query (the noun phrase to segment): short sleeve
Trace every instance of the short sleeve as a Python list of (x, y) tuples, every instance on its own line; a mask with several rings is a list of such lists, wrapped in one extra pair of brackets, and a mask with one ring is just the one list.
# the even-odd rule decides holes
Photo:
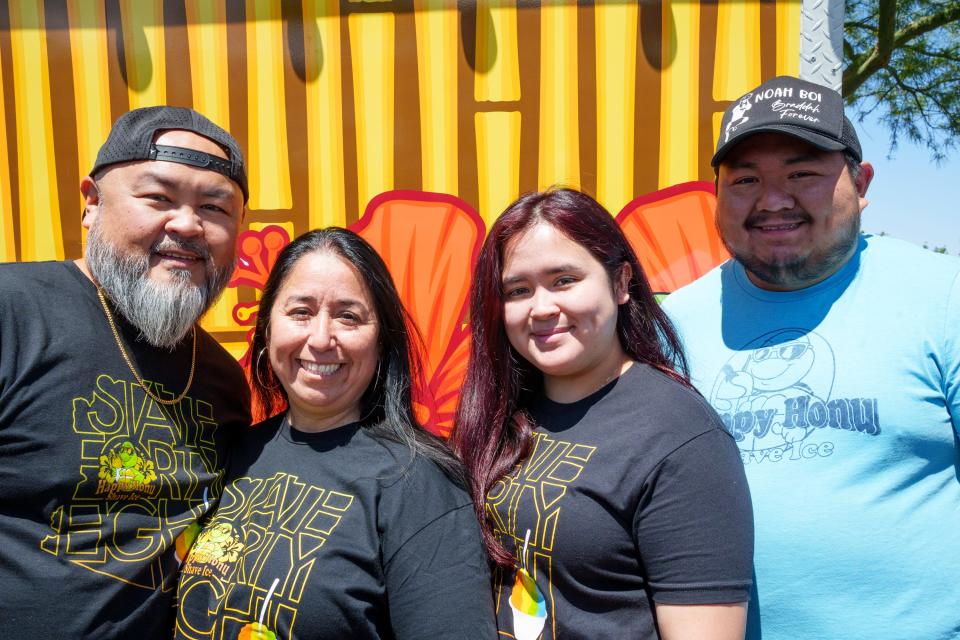
[(645, 481), (643, 494), (634, 519), (634, 531), (641, 560), (646, 570), (654, 602), (664, 604), (716, 604), (748, 601), (752, 580), (753, 526), (752, 509), (745, 474), (736, 445), (727, 433), (717, 428), (691, 439), (665, 457)]
[[(435, 639), (492, 639), (497, 637), (488, 564), (481, 544), (478, 527), (472, 506), (468, 504), (454, 509), (428, 523), (405, 542), (385, 563), (385, 579), (391, 623), (396, 640), (428, 638)], [(410, 509), (417, 510), (417, 504), (410, 504)]]

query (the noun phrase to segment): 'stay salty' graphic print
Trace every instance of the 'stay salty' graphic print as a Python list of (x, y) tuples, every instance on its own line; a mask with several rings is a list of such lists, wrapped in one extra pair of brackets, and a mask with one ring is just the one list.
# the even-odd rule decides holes
[[(288, 473), (279, 472), (268, 478), (239, 477), (226, 487), (216, 517), (197, 538), (182, 569), (180, 597), (184, 603), (196, 599), (204, 605), (199, 607), (181, 606), (178, 631), (188, 637), (220, 637), (224, 631), (246, 624), (245, 630), (249, 635), (253, 626), (262, 634), (273, 634), (277, 628), (289, 629), (292, 638), (296, 631), (297, 611), (319, 554), (355, 500), (352, 495), (311, 485)], [(215, 602), (216, 610), (207, 611), (207, 602)], [(194, 620), (190, 612), (200, 612)]]
[[(78, 479), (69, 502), (54, 509), (50, 522), (52, 533), (40, 540), (40, 549), (91, 571), (141, 588), (170, 590), (174, 585), (177, 564), (172, 557), (162, 558), (178, 532), (202, 514), (207, 490), (218, 477), (219, 462), (214, 438), (217, 426), (212, 405), (187, 397), (171, 407), (161, 407), (136, 383), (100, 374), (90, 395), (74, 398), (71, 429), (82, 441)], [(144, 520), (138, 535), (139, 544), (119, 548), (113, 539), (116, 531), (121, 530), (120, 520), (136, 516)], [(163, 393), (162, 385), (153, 385), (154, 392)], [(146, 562), (150, 570), (139, 569)]]
[(553, 439), (544, 433), (536, 433), (532, 454), (514, 473), (500, 480), (490, 491), (487, 498), (487, 511), (495, 523), (495, 530), (507, 547), (514, 546), (518, 557), (515, 579), (509, 586), (501, 586), (497, 595), (497, 609), (507, 607), (513, 611), (514, 637), (520, 640), (536, 640), (544, 629), (544, 637), (555, 637), (555, 605), (551, 578), (555, 536), (562, 509), (562, 499), (567, 492), (569, 484), (578, 478), (595, 451), (595, 447)]

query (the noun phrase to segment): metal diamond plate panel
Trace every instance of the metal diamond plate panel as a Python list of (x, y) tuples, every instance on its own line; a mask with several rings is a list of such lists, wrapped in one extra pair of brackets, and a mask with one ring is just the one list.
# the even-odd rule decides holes
[(841, 91), (843, 60), (842, 46), (843, 42), (844, 0), (802, 0), (801, 9), (800, 74), (801, 78)]

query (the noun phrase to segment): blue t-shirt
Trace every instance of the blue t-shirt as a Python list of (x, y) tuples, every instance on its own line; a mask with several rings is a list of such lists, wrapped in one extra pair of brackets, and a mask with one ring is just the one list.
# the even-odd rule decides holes
[(790, 292), (763, 291), (751, 283), (739, 263), (731, 260), (670, 296), (664, 306), (682, 335), (694, 383), (715, 408), (740, 448), (752, 494), (756, 523), (756, 597), (748, 637), (785, 638), (948, 639), (960, 633), (960, 327), (960, 261), (895, 240), (864, 235), (853, 258), (829, 278), (809, 288)]

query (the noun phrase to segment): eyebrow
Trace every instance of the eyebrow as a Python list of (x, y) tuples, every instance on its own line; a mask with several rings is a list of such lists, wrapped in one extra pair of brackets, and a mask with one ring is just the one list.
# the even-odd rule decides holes
[[(309, 295), (299, 295), (295, 294), (285, 299), (284, 304), (296, 303), (317, 303), (316, 297)], [(341, 298), (334, 301), (334, 304), (346, 307), (351, 306), (366, 309), (367, 307), (362, 301), (350, 298)]]
[[(562, 264), (560, 265), (554, 266), (541, 272), (544, 275), (553, 275), (566, 272), (581, 270), (572, 264)], [(527, 277), (520, 275), (507, 277), (502, 280), (502, 285), (510, 285), (525, 280)]]

